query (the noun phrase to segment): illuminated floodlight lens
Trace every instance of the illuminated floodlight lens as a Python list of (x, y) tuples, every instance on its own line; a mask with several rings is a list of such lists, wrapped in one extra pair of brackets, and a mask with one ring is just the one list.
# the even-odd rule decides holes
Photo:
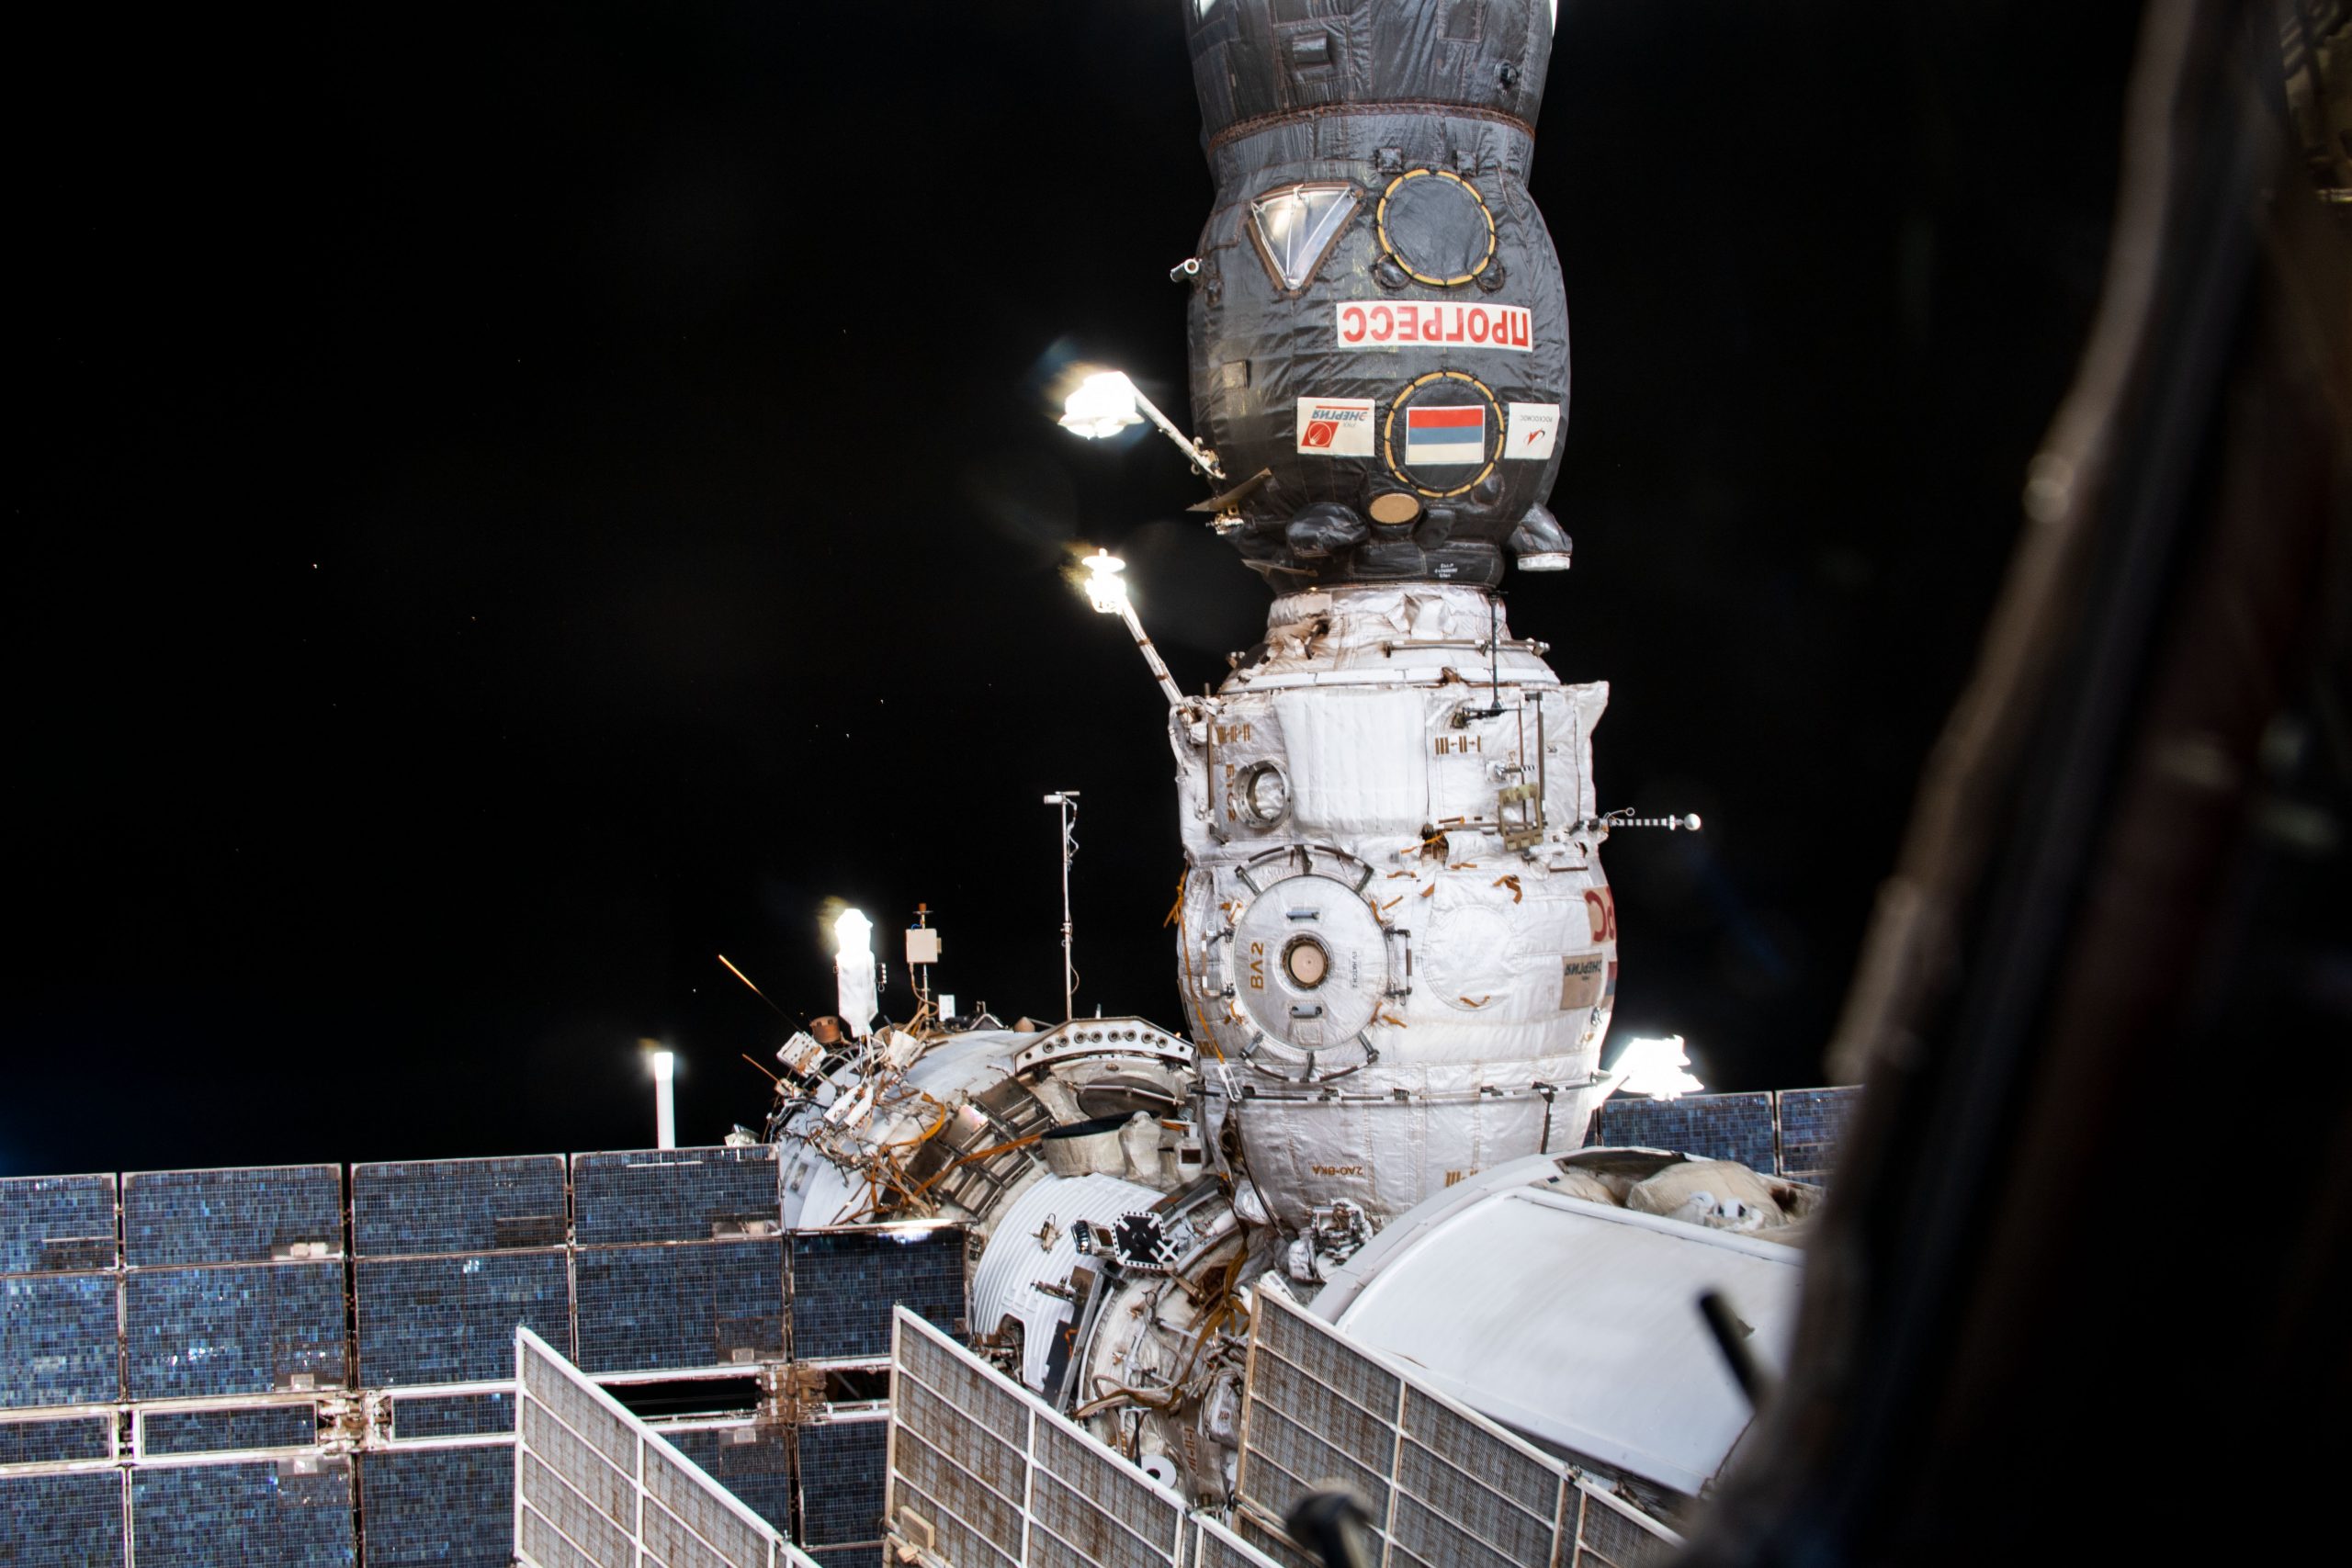
[(1125, 581), (1118, 575), (1125, 570), (1125, 561), (1109, 554), (1106, 549), (1098, 548), (1094, 555), (1085, 558), (1082, 563), (1089, 572), (1084, 586), (1091, 604), (1097, 613), (1118, 614), (1128, 603)]
[(1143, 417), (1137, 410), (1135, 387), (1124, 373), (1114, 371), (1090, 374), (1067, 397), (1060, 425), (1090, 439), (1107, 437), (1141, 422)]
[(1631, 1040), (1613, 1068), (1620, 1080), (1618, 1091), (1669, 1100), (1683, 1094), (1700, 1092), (1704, 1085), (1690, 1071), (1684, 1038), (1677, 1034), (1661, 1037), (1641, 1037)]
[(839, 957), (849, 958), (870, 953), (871, 922), (862, 912), (851, 908), (836, 918), (833, 928)]

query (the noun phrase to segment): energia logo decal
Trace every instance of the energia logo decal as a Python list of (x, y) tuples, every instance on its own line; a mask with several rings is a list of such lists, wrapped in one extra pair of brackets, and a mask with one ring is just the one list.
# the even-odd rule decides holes
[(1365, 349), (1407, 346), (1436, 346), (1528, 352), (1532, 351), (1532, 317), (1528, 308), (1486, 303), (1383, 301), (1339, 303), (1335, 308), (1335, 341), (1340, 349)]
[(1296, 449), (1299, 453), (1339, 457), (1370, 457), (1374, 456), (1374, 400), (1371, 399), (1297, 399), (1296, 422)]

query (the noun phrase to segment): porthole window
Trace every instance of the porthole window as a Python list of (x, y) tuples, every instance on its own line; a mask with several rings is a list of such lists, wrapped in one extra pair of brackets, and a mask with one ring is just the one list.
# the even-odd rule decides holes
[(1295, 291), (1306, 286), (1358, 204), (1357, 187), (1345, 184), (1299, 184), (1268, 192), (1250, 202), (1249, 227), (1261, 260), (1279, 288)]
[(1473, 280), (1494, 260), (1498, 243), (1493, 216), (1475, 186), (1452, 172), (1422, 168), (1407, 171), (1393, 180), (1382, 196), (1375, 213), (1375, 232), (1381, 249), (1414, 280), (1434, 287), (1454, 287)]
[(1285, 819), (1290, 803), (1287, 780), (1279, 765), (1271, 760), (1261, 760), (1241, 769), (1232, 787), (1237, 808), (1251, 822), (1261, 827), (1273, 827)]

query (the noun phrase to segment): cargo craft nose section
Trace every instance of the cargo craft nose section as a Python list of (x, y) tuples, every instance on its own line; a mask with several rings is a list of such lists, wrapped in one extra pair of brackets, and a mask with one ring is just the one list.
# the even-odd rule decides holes
[(1538, 0), (1463, 0), (1442, 6), (1309, 7), (1284, 0), (1189, 0), (1183, 8), (1216, 196), (1190, 277), (1191, 386), (1197, 428), (1236, 481), (1266, 474), (1220, 516), (1219, 530), (1279, 589), (1428, 580), (1489, 588), (1501, 581), (1507, 552), (1525, 570), (1564, 570), (1570, 546), (1545, 506), (1556, 476), (1569, 391), (1568, 321), (1555, 251), (1525, 186), (1551, 41), (1551, 11)]

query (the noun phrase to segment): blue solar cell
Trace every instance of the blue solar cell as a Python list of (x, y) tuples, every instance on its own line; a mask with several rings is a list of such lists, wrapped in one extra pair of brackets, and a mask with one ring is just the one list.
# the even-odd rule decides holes
[(512, 1379), (514, 1369), (514, 1327), (522, 1323), (560, 1349), (571, 1342), (568, 1255), (560, 1249), (424, 1258), (362, 1259), (356, 1263), (359, 1380), (365, 1387), (388, 1387)]
[(804, 1541), (818, 1546), (880, 1540), (887, 1453), (888, 1422), (873, 1421), (801, 1427), (797, 1430), (798, 1485)]
[(111, 1269), (119, 1261), (116, 1244), (115, 1179), (112, 1175), (0, 1179), (0, 1274)]
[(790, 1535), (792, 1489), (790, 1440), (786, 1434), (745, 1426), (727, 1428), (666, 1429), (662, 1434), (692, 1461), (781, 1532)]
[(151, 1411), (141, 1414), (141, 1453), (150, 1457), (271, 1449), (311, 1448), (318, 1440), (318, 1417), (313, 1404), (300, 1404), (185, 1411)]
[(362, 1257), (410, 1256), (559, 1247), (568, 1240), (564, 1160), (559, 1155), (517, 1157), (367, 1164), (352, 1168), (353, 1249)]
[(429, 1564), (436, 1568), (507, 1568), (514, 1548), (514, 1449), (507, 1444), (453, 1449), (379, 1451), (366, 1455), (360, 1462), (368, 1568), (402, 1568)]
[(392, 1438), (399, 1441), (512, 1434), (515, 1425), (513, 1395), (505, 1393), (489, 1393), (396, 1398), (392, 1403)]
[(133, 1173), (124, 1177), (122, 1187), (126, 1261), (132, 1268), (266, 1261), (275, 1258), (340, 1255), (343, 1250), (343, 1201), (340, 1166), (321, 1165), (194, 1171)]
[(118, 1470), (74, 1474), (0, 1476), (0, 1562), (42, 1568), (120, 1568), (124, 1562), (123, 1473)]
[(583, 1246), (704, 1240), (757, 1233), (751, 1227), (779, 1228), (781, 1213), (774, 1147), (765, 1145), (575, 1155), (572, 1179), (576, 1241)]
[(129, 1272), (124, 1282), (128, 1393), (131, 1399), (172, 1398), (344, 1386), (347, 1356), (343, 1263), (323, 1261)]
[(130, 1474), (132, 1554), (140, 1568), (348, 1568), (356, 1559), (350, 1466), (338, 1459), (135, 1469)]
[(118, 1276), (111, 1274), (54, 1274), (0, 1279), (0, 1408), (114, 1402), (121, 1396), (117, 1300)]
[(110, 1459), (109, 1431), (114, 1418), (111, 1413), (96, 1416), (80, 1416), (0, 1423), (0, 1465)]
[(1819, 1181), (1830, 1172), (1850, 1118), (1859, 1111), (1862, 1090), (1857, 1086), (1781, 1090), (1777, 1096), (1781, 1132), (1781, 1174), (1801, 1179)]
[(1693, 1095), (1669, 1100), (1614, 1097), (1604, 1102), (1595, 1119), (1589, 1145), (1656, 1147), (1707, 1158), (1734, 1160), (1764, 1173), (1776, 1170), (1774, 1107), (1769, 1092), (1714, 1095)]
[(887, 1357), (890, 1350), (892, 1306), (901, 1303), (948, 1333), (961, 1335), (966, 1314), (965, 1232), (951, 1226), (924, 1231), (848, 1229), (795, 1232), (790, 1238), (789, 1284), (791, 1353), (795, 1359)]
[(784, 1351), (785, 1288), (780, 1238), (580, 1249), (576, 1255), (579, 1341), (578, 1366), (594, 1372), (698, 1368), (779, 1359)]

